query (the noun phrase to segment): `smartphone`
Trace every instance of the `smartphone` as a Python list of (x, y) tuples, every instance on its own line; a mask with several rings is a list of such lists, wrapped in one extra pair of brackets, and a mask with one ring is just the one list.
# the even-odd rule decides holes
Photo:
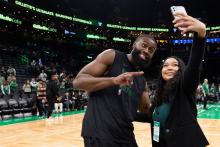
[(182, 6), (172, 6), (170, 7), (171, 11), (171, 12), (174, 18), (179, 17), (175, 15), (176, 12), (180, 13), (187, 14), (187, 13), (184, 7)]
[[(184, 14), (187, 14), (186, 9), (182, 6), (171, 6), (170, 9), (172, 14), (175, 20), (175, 18), (179, 18), (177, 17), (179, 16), (175, 15), (176, 12)], [(184, 27), (178, 27), (179, 31), (180, 30)]]

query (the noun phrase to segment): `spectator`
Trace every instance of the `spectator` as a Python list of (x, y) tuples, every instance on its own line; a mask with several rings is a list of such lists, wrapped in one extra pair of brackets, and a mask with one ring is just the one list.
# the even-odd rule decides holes
[(71, 97), (69, 92), (65, 92), (65, 94), (62, 99), (63, 101), (64, 111), (69, 111), (73, 109), (75, 104), (75, 102)]
[(11, 74), (14, 76), (16, 76), (16, 72), (15, 68), (12, 67), (12, 65), (9, 65), (7, 72), (8, 75)]
[(30, 98), (31, 88), (30, 81), (28, 80), (26, 80), (25, 85), (24, 83), (23, 88), (24, 94), (26, 94), (28, 98)]
[(1, 98), (3, 98), (6, 94), (7, 96), (11, 94), (10, 86), (8, 82), (9, 81), (3, 80), (1, 86)]
[(37, 106), (39, 114), (40, 117), (44, 115), (46, 116), (46, 107), (45, 109), (46, 105), (46, 100), (47, 102), (46, 97), (46, 86), (45, 82), (41, 81), (40, 80), (37, 86)]
[(203, 89), (201, 84), (199, 84), (196, 90), (196, 100), (197, 104), (202, 103), (202, 101), (204, 98), (205, 93)]
[(43, 69), (39, 76), (39, 79), (45, 82), (46, 82), (47, 79), (47, 75), (44, 71)]
[(36, 93), (37, 89), (38, 83), (35, 79), (36, 78), (32, 78), (31, 83), (30, 81), (31, 89), (32, 93)]
[(202, 85), (204, 92), (205, 96), (204, 94), (203, 106), (203, 109), (207, 110), (207, 102), (209, 94), (209, 88), (208, 79), (204, 79), (204, 83)]
[(12, 97), (14, 95), (17, 89), (18, 85), (16, 81), (16, 78), (15, 75), (9, 83), (10, 83), (9, 86), (10, 84), (11, 93)]

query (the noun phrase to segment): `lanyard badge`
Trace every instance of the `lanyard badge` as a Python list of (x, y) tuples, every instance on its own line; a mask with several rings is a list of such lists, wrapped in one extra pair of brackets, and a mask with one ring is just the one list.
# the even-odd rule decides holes
[(160, 126), (160, 122), (154, 121), (153, 134), (153, 140), (157, 142), (159, 142)]

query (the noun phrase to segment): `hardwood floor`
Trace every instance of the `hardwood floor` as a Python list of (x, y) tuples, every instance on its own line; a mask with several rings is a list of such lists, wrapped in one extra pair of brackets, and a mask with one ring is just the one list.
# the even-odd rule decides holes
[[(0, 146), (3, 147), (61, 147), (83, 147), (83, 141), (80, 136), (83, 114), (75, 114), (77, 115), (55, 117), (51, 120), (41, 120), (21, 123), (3, 126), (0, 127), (0, 139), (1, 137)], [(220, 120), (200, 119), (199, 118), (199, 122), (201, 126), (211, 145), (208, 147), (219, 147), (220, 141)], [(151, 147), (150, 132), (149, 124), (139, 123), (135, 122), (134, 124), (135, 130), (135, 134), (137, 142), (140, 147)]]

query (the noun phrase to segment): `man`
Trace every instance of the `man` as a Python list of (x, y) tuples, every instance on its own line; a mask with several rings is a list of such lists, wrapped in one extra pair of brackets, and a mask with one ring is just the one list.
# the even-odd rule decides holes
[(205, 95), (205, 91), (203, 89), (202, 84), (200, 84), (197, 86), (196, 93), (196, 103), (198, 104), (202, 103), (202, 99), (203, 100)]
[(48, 81), (46, 89), (46, 96), (48, 104), (47, 117), (47, 118), (51, 118), (51, 115), (54, 108), (54, 104), (56, 100), (60, 100), (61, 99), (59, 93), (58, 79), (58, 75), (56, 73), (52, 72), (51, 75), (51, 79)]
[(12, 65), (9, 65), (7, 72), (8, 75), (10, 75), (10, 74), (14, 76), (16, 76), (16, 72), (15, 68), (12, 67)]
[(64, 111), (68, 111), (73, 110), (74, 106), (75, 106), (75, 102), (71, 97), (69, 92), (67, 91), (66, 91), (63, 97), (62, 97), (64, 109)]
[(47, 79), (47, 75), (44, 71), (43, 69), (39, 76), (39, 79), (45, 82), (46, 82)]
[(202, 85), (203, 91), (204, 89), (204, 95), (205, 93), (203, 102), (204, 106), (203, 104), (203, 109), (207, 110), (207, 102), (209, 94), (209, 90), (208, 79), (204, 79), (204, 81)]
[(46, 104), (46, 83), (41, 80), (38, 82), (37, 89), (37, 106), (39, 114), (39, 117), (41, 117), (45, 114), (46, 117), (46, 106), (45, 108)]
[(143, 76), (144, 72), (148, 66), (152, 57), (156, 50), (157, 46), (154, 38), (146, 34), (142, 34), (137, 38), (133, 44), (133, 49), (130, 54), (127, 54), (111, 49), (106, 50), (99, 54), (96, 59), (84, 67), (77, 75), (73, 82), (73, 87), (84, 90), (90, 93), (90, 96), (86, 113), (83, 122), (82, 131), (85, 147), (95, 147), (99, 146), (104, 147), (108, 147), (112, 146), (117, 147), (137, 147), (134, 135), (132, 122), (136, 114), (139, 103), (144, 104), (139, 107), (142, 111), (149, 108), (149, 100), (146, 86), (146, 82)]

